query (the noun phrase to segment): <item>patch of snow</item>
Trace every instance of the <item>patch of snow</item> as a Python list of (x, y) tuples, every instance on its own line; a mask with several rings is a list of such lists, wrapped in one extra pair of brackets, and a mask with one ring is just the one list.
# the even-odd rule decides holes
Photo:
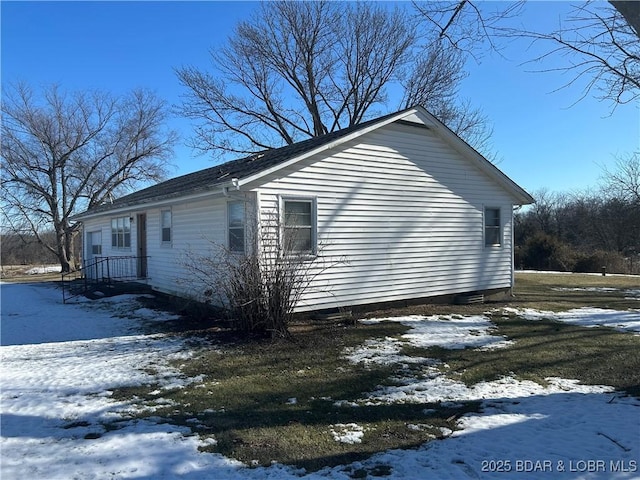
[(504, 398), (517, 399), (534, 395), (544, 395), (554, 393), (558, 391), (571, 391), (583, 393), (598, 393), (613, 392), (612, 387), (602, 386), (583, 386), (576, 383), (571, 390), (554, 384), (555, 379), (548, 379), (554, 387), (543, 387), (533, 381), (521, 381), (511, 377), (506, 377), (490, 382), (481, 382), (470, 387), (461, 382), (451, 379), (440, 373), (435, 373), (429, 378), (419, 379), (414, 376), (409, 376), (397, 379), (400, 385), (380, 387), (361, 401), (366, 405), (393, 404), (409, 403), (418, 404), (438, 403), (448, 407), (447, 402), (474, 401), (479, 401)]
[(53, 273), (59, 273), (62, 271), (62, 267), (59, 265), (46, 265), (44, 266), (34, 267), (27, 270), (24, 273), (28, 275), (33, 275)]
[[(516, 270), (516, 273), (521, 274), (540, 274), (561, 275), (592, 276), (602, 276), (602, 272), (578, 273), (574, 272), (558, 271), (529, 270)], [(638, 278), (638, 275), (631, 274), (625, 274), (607, 273), (606, 276), (615, 277), (625, 277)]]
[(368, 324), (389, 321), (397, 322), (412, 327), (410, 331), (401, 337), (414, 346), (424, 348), (435, 346), (448, 349), (481, 348), (499, 348), (509, 345), (511, 342), (502, 337), (491, 335), (491, 331), (495, 326), (488, 317), (479, 315), (473, 316), (439, 315), (429, 316), (410, 315), (410, 316), (362, 320), (361, 323)]
[(331, 425), (331, 430), (330, 431), (335, 441), (337, 442), (349, 444), (361, 443), (364, 435), (364, 428), (356, 423), (340, 424)]
[(384, 339), (369, 339), (365, 341), (363, 345), (353, 348), (347, 348), (344, 355), (351, 363), (362, 363), (366, 365), (372, 364), (389, 365), (393, 365), (423, 363), (428, 360), (423, 358), (404, 355), (399, 355), (404, 342), (394, 338), (387, 337)]
[[(136, 405), (112, 399), (109, 390), (123, 386), (160, 384), (156, 394), (203, 378), (187, 379), (169, 365), (171, 359), (189, 357), (197, 346), (182, 337), (143, 334), (146, 313), (129, 319), (125, 316), (143, 307), (127, 296), (62, 306), (60, 291), (45, 285), (1, 284), (2, 336), (0, 380), (1, 446), (0, 475), (3, 479), (40, 478), (89, 480), (107, 478), (120, 479), (195, 480), (350, 479), (355, 468), (373, 471), (381, 466), (389, 466), (388, 480), (433, 478), (444, 479), (532, 479), (537, 478), (638, 479), (640, 415), (640, 400), (617, 393), (605, 386), (586, 386), (570, 380), (550, 379), (547, 387), (510, 377), (469, 387), (443, 377), (432, 364), (411, 364), (413, 370), (427, 375), (410, 378), (408, 369), (396, 391), (381, 389), (367, 401), (413, 401), (460, 402), (470, 399), (481, 400), (482, 412), (464, 415), (458, 422), (462, 430), (441, 432), (449, 438), (432, 442), (415, 449), (385, 451), (355, 464), (330, 467), (311, 473), (275, 463), (268, 467), (249, 468), (240, 462), (198, 449), (216, 444), (215, 437), (202, 440), (188, 428), (172, 425), (159, 418), (129, 419), (139, 411)], [(412, 322), (422, 331), (413, 330), (401, 341), (421, 345), (431, 345), (429, 324), (443, 344), (481, 346), (474, 337), (489, 335), (490, 326), (479, 328), (475, 319), (465, 335), (455, 329), (445, 335), (439, 318), (436, 322)], [(339, 441), (364, 441), (364, 428), (354, 423), (343, 423), (331, 426)], [(362, 356), (364, 360), (399, 355), (399, 346), (388, 340), (374, 355)], [(551, 470), (543, 472), (528, 470), (525, 461), (549, 462)], [(407, 428), (421, 428), (429, 422), (430, 409), (425, 407), (424, 420), (417, 418)], [(587, 471), (588, 460), (604, 462)], [(585, 470), (571, 472), (570, 465)], [(498, 472), (497, 465), (509, 466)]]
[(583, 292), (604, 293), (609, 293), (619, 291), (619, 288), (607, 287), (554, 287), (550, 290), (559, 291), (579, 291)]
[(640, 300), (640, 289), (628, 289), (624, 291), (625, 299), (634, 300)]
[(609, 293), (616, 292), (620, 291), (625, 299), (632, 300), (640, 300), (640, 289), (622, 289), (610, 287), (553, 287), (552, 290), (557, 291), (576, 291), (580, 292), (601, 293)]
[[(80, 340), (103, 339), (142, 332), (141, 325), (131, 318), (133, 312), (141, 309), (136, 295), (123, 295), (91, 301), (79, 296), (73, 303), (62, 304), (62, 292), (54, 284), (17, 284), (1, 283), (0, 288), (2, 311), (2, 329), (0, 339), (1, 346), (75, 341)], [(164, 312), (154, 312), (153, 318), (157, 321), (173, 320), (180, 317)], [(149, 320), (149, 316), (143, 316), (144, 320)]]
[(513, 314), (525, 319), (534, 321), (545, 319), (563, 322), (586, 327), (598, 327), (600, 326), (611, 327), (621, 331), (627, 331), (640, 332), (640, 310), (636, 309), (632, 309), (625, 311), (587, 307), (573, 309), (563, 312), (556, 312), (539, 310), (527, 308), (514, 308), (508, 307), (503, 309), (506, 314)]

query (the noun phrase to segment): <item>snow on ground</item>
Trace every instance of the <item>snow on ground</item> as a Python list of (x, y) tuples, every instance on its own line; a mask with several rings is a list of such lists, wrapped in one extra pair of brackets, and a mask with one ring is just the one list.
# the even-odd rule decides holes
[(33, 267), (24, 272), (25, 274), (30, 275), (34, 275), (52, 273), (59, 273), (62, 271), (62, 267), (59, 265), (44, 265), (46, 266)]
[(364, 324), (370, 324), (388, 321), (398, 322), (412, 328), (399, 339), (388, 337), (383, 340), (377, 339), (368, 340), (360, 347), (347, 350), (345, 357), (355, 363), (402, 364), (429, 363), (429, 360), (413, 356), (398, 355), (404, 342), (413, 346), (425, 348), (432, 346), (438, 346), (449, 349), (461, 349), (472, 347), (484, 349), (499, 348), (506, 346), (512, 343), (504, 338), (491, 335), (491, 330), (496, 328), (486, 316), (422, 316), (412, 315), (403, 317), (368, 319), (359, 321)]
[(625, 299), (633, 299), (640, 300), (640, 289), (622, 289), (611, 287), (553, 287), (552, 290), (557, 291), (567, 291), (597, 293), (606, 293), (621, 292), (624, 296)]
[(625, 311), (619, 311), (611, 309), (607, 309), (586, 307), (574, 309), (563, 312), (559, 312), (545, 311), (527, 308), (514, 308), (508, 307), (503, 309), (506, 313), (513, 314), (528, 320), (538, 320), (545, 319), (563, 322), (586, 327), (593, 327), (602, 326), (611, 327), (621, 331), (625, 331), (640, 332), (640, 309), (632, 309)]
[[(199, 378), (186, 379), (167, 362), (188, 357), (196, 347), (185, 339), (144, 333), (149, 321), (173, 318), (140, 306), (131, 295), (63, 306), (59, 290), (45, 284), (0, 284), (2, 316), (0, 358), (1, 451), (0, 477), (4, 480), (28, 478), (66, 479), (247, 479), (349, 479), (353, 470), (390, 466), (390, 479), (563, 478), (640, 478), (640, 400), (616, 393), (606, 386), (582, 386), (571, 380), (551, 379), (548, 387), (509, 378), (468, 387), (449, 379), (434, 370), (420, 378), (410, 376), (410, 367), (396, 390), (382, 388), (366, 397), (372, 403), (411, 401), (424, 402), (482, 399), (482, 413), (464, 415), (460, 420), (461, 431), (450, 432), (449, 439), (431, 442), (417, 449), (387, 451), (351, 465), (329, 468), (307, 475), (295, 469), (276, 464), (268, 468), (251, 468), (220, 455), (197, 451), (203, 443), (186, 428), (163, 423), (160, 419), (130, 420), (137, 406), (111, 398), (110, 389), (156, 382), (163, 388), (179, 388)], [(409, 361), (400, 354), (402, 342), (423, 346), (435, 345), (450, 348), (505, 346), (504, 338), (491, 336), (491, 324), (486, 317), (405, 317), (399, 320), (413, 328), (400, 339), (370, 340), (363, 348), (345, 353), (354, 361), (373, 362), (406, 361), (413, 369), (434, 368), (428, 358)], [(326, 433), (339, 441), (366, 441), (366, 431), (356, 424), (336, 424)], [(608, 319), (597, 315), (592, 322)], [(421, 428), (418, 423), (407, 428)]]
[(363, 320), (362, 323), (375, 323), (385, 321), (395, 321), (411, 327), (411, 331), (401, 336), (414, 346), (426, 348), (432, 346), (438, 346), (449, 349), (462, 349), (472, 347), (476, 348), (481, 347), (485, 349), (503, 347), (511, 343), (503, 337), (492, 336), (491, 331), (497, 327), (487, 317), (478, 315), (474, 316), (446, 315), (442, 316), (424, 316), (412, 315), (412, 316)]
[(348, 444), (361, 443), (364, 435), (364, 431), (363, 427), (354, 423), (344, 424), (331, 425), (331, 433), (335, 441)]
[[(178, 319), (177, 316), (157, 312), (141, 306), (135, 299), (140, 296), (129, 295), (107, 298), (92, 302), (83, 297), (72, 300), (72, 304), (62, 305), (62, 295), (60, 290), (47, 283), (23, 284), (1, 283), (2, 325), (0, 331), (0, 344), (4, 346), (9, 345), (34, 344), (80, 340), (102, 339), (141, 331), (141, 321), (162, 321)], [(132, 317), (136, 317), (137, 321), (132, 322)]]

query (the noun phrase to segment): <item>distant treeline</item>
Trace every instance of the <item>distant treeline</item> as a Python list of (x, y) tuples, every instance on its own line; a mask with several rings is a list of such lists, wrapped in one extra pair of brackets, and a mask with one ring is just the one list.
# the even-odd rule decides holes
[(574, 195), (551, 194), (544, 191), (533, 196), (538, 200), (536, 204), (516, 214), (515, 221), (516, 268), (578, 272), (601, 272), (603, 267), (610, 273), (640, 274), (640, 201), (636, 198), (623, 199), (595, 193)]
[[(58, 264), (58, 259), (54, 254), (37, 240), (35, 236), (31, 235), (4, 234), (0, 236), (0, 260), (2, 265), (27, 265)], [(55, 244), (55, 234), (52, 232), (42, 234), (43, 238), (51, 244)]]

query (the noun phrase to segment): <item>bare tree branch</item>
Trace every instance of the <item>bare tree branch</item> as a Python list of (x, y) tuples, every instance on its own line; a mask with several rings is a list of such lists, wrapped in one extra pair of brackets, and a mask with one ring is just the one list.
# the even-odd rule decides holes
[(515, 33), (538, 41), (554, 43), (555, 48), (527, 63), (541, 63), (553, 57), (561, 57), (564, 64), (559, 67), (546, 69), (541, 71), (558, 71), (572, 74), (571, 79), (562, 88), (569, 87), (585, 79), (581, 99), (595, 91), (601, 92), (596, 97), (605, 100), (609, 100), (616, 104), (630, 103), (640, 97), (640, 40), (635, 32), (620, 13), (611, 6), (594, 5), (588, 3), (577, 7), (556, 32), (549, 33), (525, 31)]
[[(0, 187), (3, 194), (3, 215), (9, 224), (24, 227), (58, 257), (64, 272), (73, 268), (74, 255), (72, 239), (78, 228), (71, 220), (72, 215), (105, 201), (114, 193), (133, 186), (142, 181), (159, 180), (164, 174), (176, 135), (162, 128), (166, 113), (163, 103), (148, 91), (134, 91), (126, 97), (116, 98), (101, 92), (66, 93), (56, 86), (47, 87), (38, 97), (27, 84), (20, 84), (3, 89), (2, 110), (3, 115), (1, 148), (3, 164)], [(41, 234), (45, 230), (55, 232), (55, 244), (48, 243)]]
[(514, 28), (506, 26), (506, 21), (523, 11), (525, 1), (503, 4), (494, 12), (488, 11), (487, 5), (469, 0), (455, 0), (450, 2), (438, 2), (414, 3), (415, 8), (423, 19), (439, 31), (439, 37), (459, 49), (473, 56), (478, 56), (479, 47), (488, 42), (494, 50), (499, 50), (496, 41), (501, 38), (529, 38), (536, 42), (545, 42), (554, 46), (548, 51), (526, 63), (543, 63), (560, 58), (563, 64), (559, 67), (543, 68), (540, 72), (557, 71), (569, 74), (571, 78), (562, 88), (573, 86), (582, 82), (582, 93), (578, 101), (599, 90), (598, 98), (612, 101), (614, 105), (632, 102), (640, 96), (640, 2), (628, 1), (612, 1), (605, 3), (588, 1), (574, 8), (555, 31), (528, 31), (522, 28)]
[(428, 32), (435, 29), (439, 38), (452, 47), (472, 56), (477, 60), (482, 56), (482, 48), (485, 44), (489, 45), (491, 50), (499, 52), (501, 48), (498, 41), (502, 36), (505, 29), (504, 21), (516, 17), (523, 11), (525, 0), (498, 3), (476, 2), (469, 0), (437, 1), (420, 2), (413, 0), (413, 5), (417, 12), (420, 19), (426, 23), (425, 28)]
[[(229, 153), (247, 154), (317, 136), (359, 123), (383, 110), (389, 111), (387, 92), (392, 86), (407, 89), (402, 102), (405, 107), (424, 102), (432, 110), (445, 110), (443, 103), (451, 103), (448, 112), (450, 117), (466, 108), (456, 97), (457, 85), (464, 76), (464, 63), (454, 49), (432, 35), (418, 35), (418, 20), (402, 8), (391, 9), (375, 3), (318, 2), (264, 2), (254, 18), (239, 24), (225, 46), (211, 52), (212, 73), (188, 66), (176, 69), (177, 76), (186, 90), (178, 112), (198, 122), (191, 145), (202, 151), (222, 155)], [(466, 118), (463, 114), (450, 122), (454, 129)]]
[(602, 179), (604, 182), (604, 189), (606, 193), (613, 197), (618, 198), (635, 205), (640, 209), (640, 152), (633, 152), (635, 153), (620, 156), (616, 159), (615, 170), (611, 171), (604, 166)]

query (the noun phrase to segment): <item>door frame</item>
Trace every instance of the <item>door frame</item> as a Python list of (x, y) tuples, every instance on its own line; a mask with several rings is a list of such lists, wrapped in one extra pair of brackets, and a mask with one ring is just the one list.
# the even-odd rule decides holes
[(139, 213), (136, 218), (137, 232), (137, 277), (142, 279), (148, 277), (147, 246), (147, 217), (146, 213)]

